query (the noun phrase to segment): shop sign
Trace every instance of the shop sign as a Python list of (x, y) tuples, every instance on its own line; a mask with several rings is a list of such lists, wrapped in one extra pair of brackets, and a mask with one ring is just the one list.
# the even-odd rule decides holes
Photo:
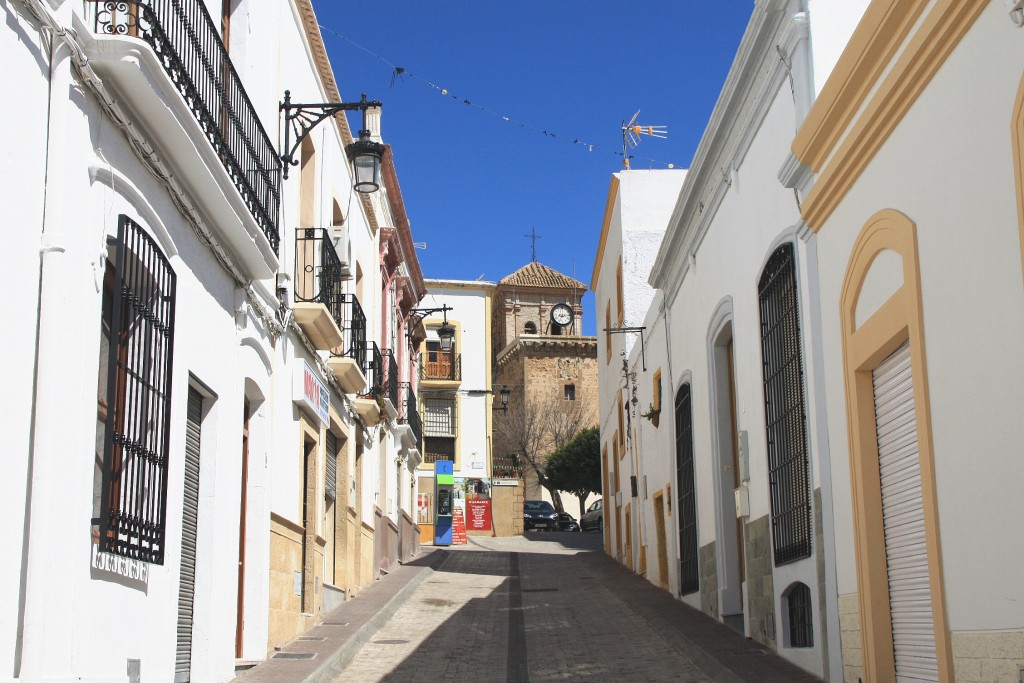
[(466, 501), (467, 529), (476, 531), (491, 530), (492, 526), (492, 522), (491, 501), (487, 499), (470, 499)]
[(300, 360), (295, 372), (295, 379), (293, 400), (305, 406), (325, 424), (329, 424), (329, 411), (330, 395), (325, 385), (321, 382), (313, 371), (304, 360)]

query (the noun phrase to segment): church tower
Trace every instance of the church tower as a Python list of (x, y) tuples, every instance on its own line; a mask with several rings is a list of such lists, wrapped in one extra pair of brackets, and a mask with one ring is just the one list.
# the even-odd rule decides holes
[[(525, 480), (527, 500), (552, 500), (553, 496), (539, 484), (548, 455), (582, 428), (596, 425), (598, 417), (597, 362), (596, 337), (582, 335), (582, 299), (586, 285), (534, 260), (498, 282), (495, 294), (492, 325), (493, 361), (496, 388), (506, 386), (512, 391), (508, 410), (495, 416), (494, 443), (495, 459), (517, 459)], [(567, 511), (578, 516), (578, 504), (573, 496), (560, 496)]]

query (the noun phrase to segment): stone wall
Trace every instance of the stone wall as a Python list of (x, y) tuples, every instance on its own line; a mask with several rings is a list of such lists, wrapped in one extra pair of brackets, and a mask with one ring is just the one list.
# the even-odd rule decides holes
[[(766, 515), (745, 524), (745, 552), (749, 629), (751, 638), (774, 649), (776, 645), (774, 623), (774, 595), (772, 546), (770, 536), (770, 517)], [(768, 622), (772, 622), (771, 628), (768, 627)]]
[(523, 517), (523, 505), (525, 498), (523, 481), (519, 480), (515, 485), (492, 485), (491, 489), (492, 503), (492, 523), (495, 536), (499, 537), (520, 535), (524, 532)]
[(322, 573), (322, 548), (315, 544), (317, 552), (311, 553), (314, 559), (314, 614), (303, 614), (300, 596), (295, 591), (296, 576), (301, 574), (303, 564), (302, 541), (303, 534), (302, 527), (274, 515), (271, 520), (270, 533), (270, 599), (268, 621), (268, 651), (272, 651), (275, 646), (283, 644), (314, 625), (320, 608)]
[(826, 595), (826, 577), (821, 489), (816, 488), (813, 493), (814, 531), (814, 550), (815, 554), (818, 590), (817, 620), (820, 628), (820, 644), (824, 665), (824, 680), (829, 681), (829, 670), (828, 625)]
[(838, 601), (843, 668), (844, 674), (844, 683), (861, 683), (863, 679), (862, 651), (859, 608), (858, 594), (854, 593), (839, 596)]
[(981, 631), (979, 632), (955, 632), (951, 634), (953, 659), (955, 678), (959, 683), (1015, 683), (1020, 680), (1021, 671), (1024, 670), (1024, 631)]
[(719, 606), (717, 576), (716, 551), (715, 542), (713, 541), (699, 548), (699, 570), (700, 580), (701, 610), (716, 620), (719, 620)]

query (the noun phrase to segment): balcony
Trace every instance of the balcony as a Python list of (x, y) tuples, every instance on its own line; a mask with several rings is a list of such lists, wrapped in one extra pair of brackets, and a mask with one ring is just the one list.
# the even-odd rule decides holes
[(278, 220), (281, 162), (239, 78), (204, 3), (198, 0), (86, 0), (85, 9), (93, 14), (94, 34), (80, 26), (84, 44), (92, 65), (118, 97), (118, 103), (134, 117), (161, 159), (173, 167), (175, 179), (184, 186), (208, 220), (208, 225), (254, 278), (270, 278), (276, 270), (279, 243)]
[(424, 359), (419, 368), (419, 379), (423, 381), (440, 382), (461, 382), (461, 354), (450, 351), (443, 351), (429, 347), (423, 355)]
[(397, 417), (400, 406), (399, 401), (399, 373), (397, 361), (394, 355), (393, 349), (387, 349), (382, 352), (383, 366), (383, 375), (381, 388), (383, 392), (383, 398), (390, 402), (390, 411), (392, 419)]
[(366, 385), (364, 391), (359, 392), (360, 397), (375, 398), (382, 395), (384, 367), (382, 354), (375, 342), (367, 342), (366, 347), (365, 359), (363, 366), (363, 371), (366, 378)]
[(513, 478), (522, 479), (522, 468), (517, 454), (512, 453), (504, 456), (494, 456), (493, 460), (492, 473), (492, 478)]
[(366, 318), (358, 299), (354, 294), (339, 294), (341, 313), (341, 342), (330, 349), (331, 355), (327, 362), (346, 393), (363, 394), (371, 384), (367, 383), (367, 368)]
[(400, 409), (398, 420), (398, 424), (407, 428), (409, 439), (403, 438), (408, 448), (420, 450), (422, 442), (422, 423), (418, 407), (416, 394), (412, 389), (411, 382), (399, 383)]
[(341, 264), (327, 230), (319, 228), (306, 228), (297, 230), (296, 241), (294, 301), (295, 321), (317, 349), (326, 351), (341, 345), (343, 341), (342, 324)]

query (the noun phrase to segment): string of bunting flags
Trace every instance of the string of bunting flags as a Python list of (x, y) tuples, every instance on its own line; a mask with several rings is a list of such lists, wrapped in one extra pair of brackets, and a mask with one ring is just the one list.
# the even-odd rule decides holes
[(406, 76), (422, 83), (444, 96), (511, 124), (543, 135), (547, 137), (582, 147), (589, 152), (599, 151), (609, 153), (623, 158), (644, 161), (666, 167), (670, 169), (675, 168), (675, 164), (646, 157), (637, 156), (630, 154), (627, 158), (625, 152), (585, 141), (579, 138), (561, 134), (509, 116), (452, 93), (446, 88), (413, 73), (404, 67), (398, 66), (383, 56), (356, 42), (344, 35), (326, 26), (319, 24), (320, 31), (328, 33), (383, 62), (392, 70), (391, 87), (398, 81), (404, 81)]

